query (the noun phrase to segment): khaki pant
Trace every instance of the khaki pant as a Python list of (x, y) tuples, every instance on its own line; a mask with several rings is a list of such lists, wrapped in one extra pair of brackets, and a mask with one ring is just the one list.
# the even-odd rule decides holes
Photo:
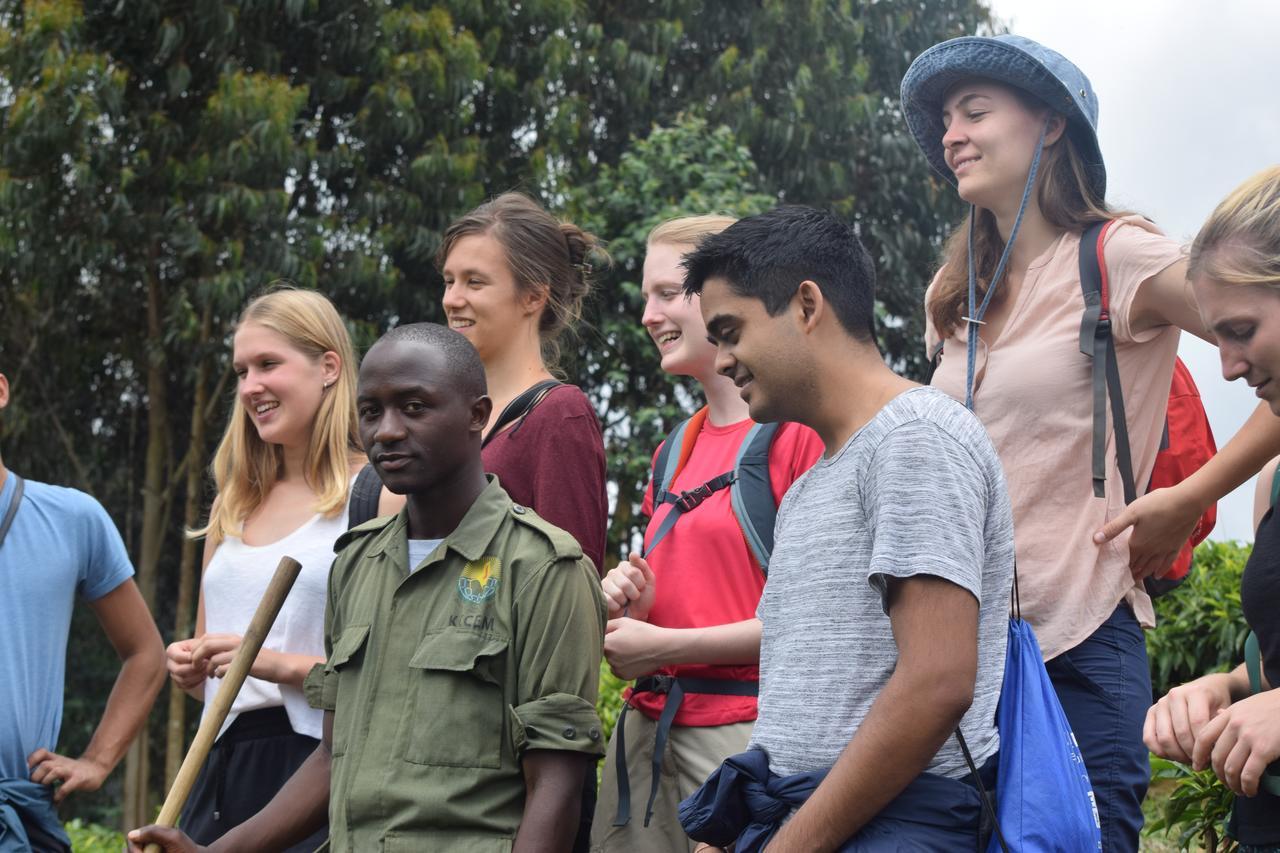
[(671, 726), (662, 767), (662, 777), (649, 826), (644, 826), (645, 811), (650, 792), (657, 723), (638, 711), (627, 712), (625, 729), (628, 776), (630, 784), (631, 820), (623, 827), (612, 826), (617, 813), (618, 793), (616, 762), (617, 729), (608, 744), (591, 834), (591, 853), (622, 851), (645, 853), (690, 853), (695, 845), (685, 834), (679, 823), (678, 804), (694, 792), (727, 757), (745, 751), (753, 728), (752, 721), (716, 726)]

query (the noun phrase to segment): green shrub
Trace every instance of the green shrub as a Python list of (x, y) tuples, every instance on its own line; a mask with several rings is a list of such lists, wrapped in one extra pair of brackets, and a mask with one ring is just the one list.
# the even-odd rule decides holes
[(1145, 832), (1149, 834), (1163, 834), (1181, 850), (1202, 849), (1208, 853), (1232, 853), (1238, 846), (1225, 835), (1225, 826), (1231, 812), (1234, 796), (1209, 769), (1197, 772), (1183, 765), (1152, 756), (1152, 781), (1174, 780), (1175, 784), (1162, 806), (1157, 817), (1146, 825)]
[(73, 853), (118, 853), (125, 847), (125, 840), (122, 833), (93, 823), (85, 823), (77, 818), (63, 825), (71, 839), (71, 846)]
[[(1146, 634), (1155, 700), (1161, 698), (1171, 688), (1210, 672), (1229, 670), (1243, 661), (1243, 648), (1248, 631), (1240, 605), (1240, 580), (1251, 546), (1233, 542), (1205, 542), (1196, 549), (1194, 570), (1184, 585), (1155, 601), (1157, 627)], [(1229, 853), (1237, 847), (1224, 833), (1234, 796), (1210, 770), (1196, 772), (1183, 765), (1152, 756), (1152, 780), (1168, 792), (1143, 831), (1149, 835), (1162, 835), (1181, 850), (1202, 849), (1211, 853)]]
[(1155, 699), (1173, 687), (1210, 672), (1228, 670), (1243, 661), (1243, 646), (1248, 633), (1240, 607), (1240, 579), (1251, 546), (1234, 542), (1204, 542), (1196, 549), (1194, 566), (1188, 579), (1176, 590), (1156, 600), (1157, 627), (1146, 634)]

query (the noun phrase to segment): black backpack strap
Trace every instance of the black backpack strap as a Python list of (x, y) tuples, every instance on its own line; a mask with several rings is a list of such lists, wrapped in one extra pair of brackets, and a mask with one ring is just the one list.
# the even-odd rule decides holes
[(363, 467), (357, 474), (351, 493), (348, 512), (348, 530), (355, 527), (378, 516), (378, 508), (382, 487), (382, 483), (374, 467), (370, 464)]
[(1111, 220), (1090, 225), (1081, 236), (1079, 251), (1079, 276), (1085, 306), (1080, 333), (1080, 350), (1092, 359), (1092, 394), (1093, 404), (1092, 471), (1095, 498), (1105, 496), (1106, 468), (1106, 411), (1109, 396), (1116, 447), (1116, 454), (1123, 485), (1125, 504), (1132, 503), (1137, 497), (1136, 492), (1125, 409), (1109, 312), (1101, 240)]
[(9, 475), (15, 479), (15, 490), (9, 507), (2, 521), (0, 521), (0, 544), (2, 544), (13, 522), (19, 508), (24, 492), (24, 483), (23, 479), (11, 471)]
[(989, 792), (982, 780), (978, 769), (973, 759), (964, 736), (958, 726), (954, 733), (962, 751), (966, 763), (978, 790), (983, 804), (983, 809), (991, 823), (998, 842), (1003, 853), (1009, 853), (1009, 848), (1002, 832), (994, 805)]
[(551, 379), (541, 381), (527, 389), (506, 405), (483, 440), (482, 448), (486, 445), (510, 424), (522, 418), (552, 389), (562, 384), (557, 380)]

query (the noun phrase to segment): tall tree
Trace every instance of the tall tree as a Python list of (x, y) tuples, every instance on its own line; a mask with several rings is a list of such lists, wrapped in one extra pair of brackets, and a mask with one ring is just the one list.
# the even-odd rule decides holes
[[(899, 367), (920, 372), (920, 298), (945, 227), (960, 214), (953, 196), (929, 177), (898, 116), (897, 83), (912, 57), (934, 42), (990, 24), (979, 0), (759, 0), (653, 0), (623, 4), (593, 0), (193, 0), (182, 5), (152, 0), (13, 0), (0, 6), (0, 359), (17, 395), (2, 424), (5, 453), (33, 477), (84, 487), (102, 500), (121, 527), (155, 615), (167, 631), (189, 626), (196, 552), (181, 531), (207, 507), (209, 483), (201, 476), (227, 409), (227, 332), (244, 298), (271, 280), (285, 277), (333, 296), (362, 342), (395, 321), (438, 318), (439, 284), (432, 257), (447, 222), (493, 193), (519, 187), (588, 224), (611, 242), (617, 266), (603, 277), (582, 340), (565, 365), (602, 408), (620, 508), (613, 530), (615, 548), (635, 533), (634, 502), (651, 447), (689, 398), (661, 375), (637, 324), (638, 260), (647, 224), (674, 213), (713, 209), (746, 214), (777, 199), (830, 207), (858, 226), (879, 261), (885, 352)], [(161, 781), (140, 746), (128, 759), (126, 823), (148, 815)], [(82, 738), (106, 691), (87, 680), (68, 691), (68, 735)], [(181, 744), (185, 703), (174, 695), (168, 737), (171, 755)], [(103, 653), (76, 636), (85, 660)]]

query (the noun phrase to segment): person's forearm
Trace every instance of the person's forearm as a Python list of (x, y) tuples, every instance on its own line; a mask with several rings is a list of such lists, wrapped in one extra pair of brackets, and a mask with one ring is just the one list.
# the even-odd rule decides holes
[(317, 663), (322, 663), (326, 660), (322, 657), (264, 650), (259, 653), (259, 661), (265, 655), (270, 655), (270, 671), (267, 680), (277, 684), (287, 685), (301, 689), (306, 676)]
[(1227, 680), (1226, 682), (1231, 702), (1234, 703), (1246, 698), (1251, 694), (1251, 690), (1246, 666), (1241, 664), (1229, 672), (1222, 674)]
[(665, 629), (662, 653), (663, 665), (696, 664), (739, 665), (756, 665), (759, 660), (761, 636), (761, 623), (757, 618), (740, 622), (700, 628)]
[(253, 817), (236, 827), (207, 848), (220, 853), (235, 851), (265, 851), (285, 849), (304, 840), (324, 825), (328, 810), (330, 785), (331, 751), (322, 741), (266, 806)]
[(145, 646), (124, 659), (107, 702), (101, 719), (81, 757), (102, 767), (109, 773), (118, 763), (145, 722), (156, 698), (166, 679), (166, 673), (163, 650), (158, 644)]
[(1265, 402), (1260, 404), (1241, 428), (1217, 454), (1175, 488), (1180, 488), (1202, 506), (1206, 507), (1229, 493), (1260, 471), (1268, 461), (1280, 453), (1280, 421)]
[(571, 768), (569, 773), (543, 772), (531, 775), (526, 773), (527, 790), (522, 818), (512, 848), (513, 853), (554, 853), (571, 849), (580, 821), (582, 783), (586, 773), (587, 760), (584, 755), (581, 761), (568, 762), (565, 766)]
[(972, 697), (945, 680), (904, 677), (900, 670), (891, 677), (828, 775), (767, 848), (772, 853), (782, 853), (833, 850), (852, 837), (925, 770), (937, 752), (958, 725)]

